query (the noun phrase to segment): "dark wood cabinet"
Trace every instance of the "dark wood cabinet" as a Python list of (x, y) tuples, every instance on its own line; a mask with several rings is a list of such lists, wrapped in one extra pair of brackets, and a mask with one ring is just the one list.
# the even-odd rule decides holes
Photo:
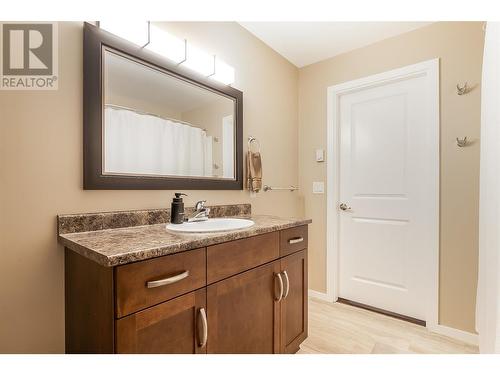
[(66, 298), (66, 353), (295, 353), (307, 335), (307, 226), (300, 226), (147, 260), (114, 267), (104, 267), (66, 248), (65, 276)]
[(285, 291), (281, 303), (281, 314), (280, 318), (281, 324), (281, 343), (280, 352), (288, 354), (298, 352), (300, 343), (307, 337), (308, 312), (307, 311), (307, 295), (308, 291), (307, 282), (307, 254), (305, 250), (301, 251), (281, 259), (281, 272), (285, 280)]
[(282, 257), (293, 253), (307, 248), (308, 244), (308, 228), (306, 224), (302, 226), (294, 227), (280, 231), (279, 237), (280, 245), (280, 254)]
[(205, 288), (203, 288), (141, 311), (116, 321), (116, 353), (125, 353), (154, 354), (160, 353), (185, 354), (206, 353), (206, 334), (208, 327), (206, 323), (206, 295)]
[(279, 235), (277, 231), (252, 237), (211, 246), (207, 247), (207, 283), (210, 284), (255, 267), (272, 261), (279, 258)]
[(279, 352), (279, 303), (276, 302), (275, 279), (280, 270), (280, 261), (275, 261), (208, 286), (207, 291), (208, 325), (209, 323), (208, 353), (254, 353), (269, 354)]
[(205, 248), (201, 248), (167, 256), (115, 267), (116, 293), (116, 317), (120, 318), (129, 314), (157, 304), (205, 286), (206, 282), (206, 253)]

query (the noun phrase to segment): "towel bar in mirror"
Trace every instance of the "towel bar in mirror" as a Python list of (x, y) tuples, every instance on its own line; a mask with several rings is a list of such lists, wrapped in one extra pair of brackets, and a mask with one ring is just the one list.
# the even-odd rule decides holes
[(283, 187), (273, 187), (268, 185), (264, 185), (263, 190), (264, 192), (273, 191), (290, 191), (292, 192), (298, 190), (299, 188), (295, 186)]

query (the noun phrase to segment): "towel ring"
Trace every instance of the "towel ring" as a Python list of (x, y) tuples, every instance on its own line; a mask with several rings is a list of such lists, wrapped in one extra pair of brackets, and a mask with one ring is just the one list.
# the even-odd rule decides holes
[(251, 150), (251, 147), (252, 143), (256, 143), (258, 146), (258, 151), (260, 154), (260, 150), (261, 148), (259, 140), (254, 137), (250, 136), (248, 138), (248, 149)]

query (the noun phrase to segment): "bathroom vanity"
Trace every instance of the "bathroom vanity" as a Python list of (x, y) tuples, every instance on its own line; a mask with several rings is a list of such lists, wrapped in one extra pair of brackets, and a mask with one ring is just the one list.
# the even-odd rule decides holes
[[(243, 220), (211, 220), (207, 233), (181, 233), (165, 228), (170, 220), (170, 210), (151, 210), (58, 216), (58, 236), (65, 249), (65, 318), (66, 353), (294, 353), (307, 335), (307, 225), (311, 221), (252, 215), (250, 205), (216, 206), (202, 212), (198, 213), (213, 218), (231, 217), (247, 218), (255, 221), (253, 226), (217, 233), (219, 226), (240, 226)], [(83, 188), (90, 189), (243, 190), (243, 92), (198, 74), (147, 47), (142, 48), (87, 22), (84, 27), (84, 164)], [(175, 225), (190, 227), (194, 224), (181, 222), (191, 209), (181, 206), (181, 193), (177, 193), (173, 218)]]
[(73, 215), (62, 215), (58, 217), (59, 240), (65, 247), (66, 353), (295, 353), (307, 335), (307, 249), (309, 220), (280, 218), (269, 216), (250, 216), (250, 205), (212, 207), (212, 215), (222, 217), (233, 216), (251, 218), (255, 223), (252, 227), (226, 232), (195, 234), (183, 234), (167, 231), (165, 225), (169, 216), (169, 210), (155, 210)]

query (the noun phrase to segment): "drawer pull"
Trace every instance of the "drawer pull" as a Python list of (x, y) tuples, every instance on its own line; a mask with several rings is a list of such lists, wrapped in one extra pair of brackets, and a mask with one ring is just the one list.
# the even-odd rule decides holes
[(279, 294), (279, 296), (275, 298), (277, 302), (280, 302), (283, 297), (284, 288), (283, 284), (283, 280), (280, 273), (275, 274), (275, 275), (278, 279), (280, 289)]
[(202, 327), (203, 329), (202, 333), (202, 337), (199, 343), (199, 347), (202, 348), (206, 345), (208, 338), (208, 324), (205, 309), (200, 307), (199, 311), (199, 315), (201, 316)]
[(187, 270), (179, 274), (174, 276), (163, 279), (158, 280), (150, 281), (147, 282), (147, 288), (154, 288), (162, 286), (171, 284), (182, 280), (188, 277), (189, 275), (189, 271)]
[(288, 240), (288, 243), (291, 244), (296, 244), (304, 241), (304, 238), (302, 237), (295, 237), (297, 238), (292, 238)]
[(283, 298), (286, 299), (289, 293), (290, 285), (289, 278), (287, 273), (286, 270), (282, 272), (285, 277), (286, 282), (286, 286)]

